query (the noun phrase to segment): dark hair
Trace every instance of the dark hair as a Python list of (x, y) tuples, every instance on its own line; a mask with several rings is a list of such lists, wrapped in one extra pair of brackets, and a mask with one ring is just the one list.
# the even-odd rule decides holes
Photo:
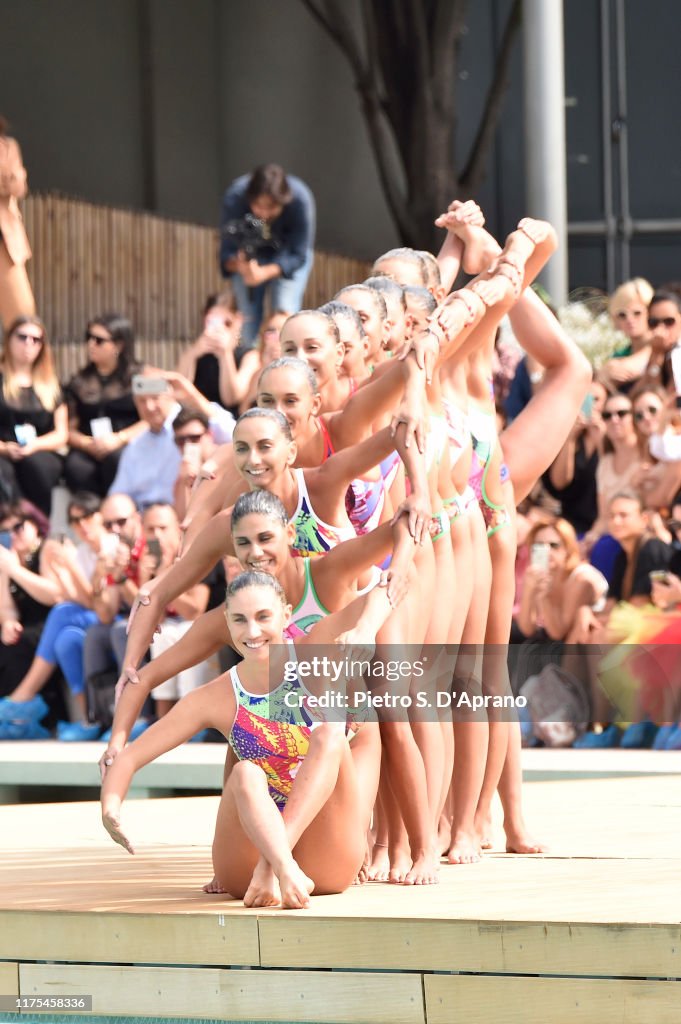
[(67, 505), (67, 516), (70, 516), (73, 509), (77, 507), (81, 509), (89, 516), (99, 511), (101, 504), (101, 500), (99, 496), (91, 492), (85, 491), (78, 491), (72, 495)]
[(362, 321), (357, 311), (352, 307), (340, 301), (334, 299), (319, 307), (319, 311), (332, 319), (337, 325), (339, 320), (344, 320), (351, 323), (360, 338), (366, 338), (366, 333)]
[(649, 304), (648, 309), (657, 303), (662, 302), (672, 302), (676, 307), (681, 314), (681, 296), (676, 291), (668, 290), (659, 290), (654, 293)]
[(375, 275), (368, 278), (364, 281), (364, 285), (368, 287), (397, 302), (403, 310), (406, 310), (406, 301), (403, 286), (393, 279), (384, 275)]
[[(138, 367), (134, 352), (134, 330), (131, 321), (120, 313), (109, 312), (92, 318), (87, 325), (88, 332), (95, 325), (103, 327), (114, 341), (121, 343), (115, 375), (126, 383), (130, 383), (131, 374), (136, 371)], [(89, 365), (94, 369), (93, 364)]]
[(0, 507), (0, 522), (10, 517), (15, 517), (23, 521), (28, 520), (34, 523), (41, 538), (45, 538), (49, 534), (50, 525), (49, 520), (43, 512), (26, 499), (21, 499), (17, 502), (9, 503), (3, 503)]
[(257, 571), (242, 572), (230, 582), (226, 588), (225, 603), (228, 604), (230, 598), (234, 596), (241, 591), (256, 586), (271, 588), (284, 606), (287, 602), (285, 593), (280, 583), (275, 577), (263, 572)]
[(233, 507), (231, 515), (231, 527), (232, 531), (240, 520), (249, 514), (260, 514), (279, 522), (284, 526), (288, 525), (288, 516), (284, 505), (276, 495), (266, 490), (258, 490), (241, 494), (238, 498)]
[(273, 163), (258, 166), (252, 174), (246, 188), (245, 196), (248, 202), (252, 201), (263, 195), (270, 197), (279, 205), (286, 206), (292, 201), (293, 195), (284, 170), (280, 165)]
[(422, 285), (428, 286), (428, 271), (425, 260), (417, 250), (407, 247), (399, 247), (390, 250), (377, 258), (374, 263), (372, 270), (375, 275), (380, 274), (379, 266), (384, 261), (396, 259), (414, 266), (418, 268), (422, 278)]
[(265, 408), (255, 407), (248, 410), (239, 417), (236, 422), (234, 428), (235, 433), (240, 424), (244, 421), (256, 418), (263, 418), (271, 420), (277, 425), (287, 441), (291, 442), (293, 439), (289, 422), (283, 414), (276, 410)]
[(365, 284), (351, 284), (341, 289), (334, 297), (334, 301), (343, 301), (342, 296), (348, 292), (357, 291), (365, 294), (369, 296), (382, 321), (387, 320), (387, 309), (384, 296), (374, 288), (369, 287)]
[(265, 367), (258, 378), (257, 387), (259, 389), (265, 375), (271, 371), (281, 368), (290, 369), (304, 377), (309, 387), (312, 394), (315, 395), (319, 393), (319, 389), (316, 375), (308, 363), (294, 356), (283, 356), (273, 361)]
[(205, 413), (197, 408), (189, 406), (181, 406), (172, 424), (174, 432), (187, 424), (187, 423), (197, 421), (201, 423), (206, 430), (208, 430), (209, 424), (209, 420)]
[(429, 316), (434, 312), (437, 307), (436, 299), (428, 289), (424, 287), (412, 286), (405, 286), (403, 290), (406, 302), (407, 297), (411, 298), (414, 302), (416, 306)]
[(318, 318), (322, 318), (326, 325), (329, 333), (337, 345), (340, 341), (339, 333), (335, 321), (329, 316), (319, 309), (305, 309), (292, 314), (282, 326), (282, 333), (288, 323), (299, 317), (306, 316), (310, 316)]
[(208, 295), (203, 306), (202, 315), (204, 316), (213, 308), (217, 306), (228, 308), (232, 314), (238, 313), (238, 308), (234, 294), (232, 289), (226, 289), (219, 293)]

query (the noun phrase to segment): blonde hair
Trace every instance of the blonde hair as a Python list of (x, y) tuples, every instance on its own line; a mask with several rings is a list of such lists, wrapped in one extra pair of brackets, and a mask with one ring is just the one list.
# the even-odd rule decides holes
[(647, 309), (653, 297), (654, 290), (651, 284), (644, 278), (638, 277), (623, 283), (614, 291), (609, 300), (608, 309), (611, 316), (615, 316), (619, 308), (626, 307), (638, 299)]
[(575, 530), (567, 520), (557, 517), (553, 517), (547, 521), (537, 523), (530, 529), (525, 542), (528, 548), (532, 546), (538, 533), (547, 528), (553, 529), (558, 535), (566, 552), (565, 570), (570, 573), (579, 565), (582, 560)]
[(3, 376), (3, 395), (8, 404), (18, 404), (22, 387), (18, 383), (10, 354), (9, 341), (14, 333), (23, 325), (31, 325), (39, 327), (42, 331), (43, 339), (37, 358), (31, 369), (32, 387), (38, 399), (45, 410), (52, 413), (62, 399), (60, 383), (55, 372), (52, 352), (49, 342), (46, 328), (42, 320), (35, 316), (19, 316), (14, 320), (5, 333), (0, 356), (0, 366)]

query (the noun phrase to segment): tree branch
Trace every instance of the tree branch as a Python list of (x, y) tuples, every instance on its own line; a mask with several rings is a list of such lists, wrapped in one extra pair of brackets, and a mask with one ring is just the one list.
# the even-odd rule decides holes
[(342, 6), (334, 0), (320, 0), (320, 4), (312, 0), (302, 0), (303, 4), (343, 52), (346, 56), (358, 80), (364, 80), (371, 62), (371, 56), (366, 64), (364, 55), (351, 23)]
[(481, 181), (488, 155), (492, 145), (507, 88), (509, 83), (510, 64), (515, 38), (521, 22), (522, 0), (514, 0), (504, 32), (498, 56), (496, 62), (494, 78), (488, 92), (478, 131), (465, 168), (459, 177), (461, 186), (469, 194), (475, 193)]

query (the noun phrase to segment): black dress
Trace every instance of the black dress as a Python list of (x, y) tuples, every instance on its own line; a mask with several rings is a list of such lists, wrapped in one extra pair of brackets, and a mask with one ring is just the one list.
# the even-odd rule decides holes
[[(21, 497), (26, 498), (49, 516), (51, 511), (51, 496), (53, 487), (58, 483), (63, 471), (63, 459), (55, 452), (37, 452), (15, 463), (8, 456), (0, 456), (0, 501), (15, 501)], [(45, 409), (32, 387), (22, 388), (16, 401), (9, 402), (4, 396), (3, 375), (0, 373), (0, 440), (4, 442), (20, 442), (22, 427), (33, 428), (36, 436), (43, 436), (54, 430), (54, 412)], [(64, 400), (60, 393), (55, 408), (63, 404)]]

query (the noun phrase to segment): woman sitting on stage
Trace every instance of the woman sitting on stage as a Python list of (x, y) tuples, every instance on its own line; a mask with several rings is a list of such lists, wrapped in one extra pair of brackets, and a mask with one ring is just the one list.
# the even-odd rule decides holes
[[(135, 853), (119, 822), (121, 804), (136, 770), (208, 726), (224, 733), (238, 759), (224, 788), (217, 819), (213, 851), (214, 870), (226, 890), (249, 906), (281, 905), (294, 910), (308, 906), (310, 893), (340, 893), (352, 883), (362, 864), (371, 812), (376, 795), (380, 757), (379, 731), (375, 723), (363, 723), (349, 744), (345, 727), (345, 711), (326, 713), (315, 707), (313, 698), (328, 689), (322, 676), (309, 677), (309, 690), (296, 666), (307, 645), (347, 644), (362, 596), (349, 607), (320, 621), (307, 636), (287, 643), (283, 635), (292, 610), (279, 583), (266, 573), (242, 573), (227, 587), (226, 614), (235, 647), (245, 660), (238, 666), (183, 698), (165, 717), (119, 755), (107, 772), (102, 791), (102, 822), (114, 841)], [(366, 609), (362, 612), (363, 634), (371, 636), (375, 625)]]

